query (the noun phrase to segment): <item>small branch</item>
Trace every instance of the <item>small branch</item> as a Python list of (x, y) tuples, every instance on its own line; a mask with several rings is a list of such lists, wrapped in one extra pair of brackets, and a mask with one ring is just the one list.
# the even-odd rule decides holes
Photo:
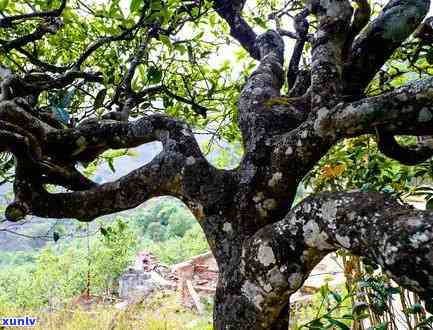
[(19, 47), (16, 47), (15, 50), (20, 53), (27, 57), (30, 62), (36, 66), (37, 66), (46, 71), (52, 72), (55, 73), (63, 73), (67, 71), (68, 67), (60, 67), (47, 63), (43, 62), (29, 52), (23, 48)]
[(137, 93), (133, 96), (136, 98), (143, 98), (148, 96), (165, 90), (166, 88), (164, 85), (160, 84), (157, 85), (149, 86), (145, 88), (138, 93)]
[(125, 92), (127, 93), (128, 97), (131, 97), (133, 92), (132, 85), (132, 80), (135, 73), (136, 69), (140, 64), (141, 63), (146, 52), (146, 51), (150, 37), (148, 36), (139, 47), (137, 51), (134, 55), (131, 62), (130, 61), (130, 66), (124, 80), (124, 84)]
[(363, 29), (368, 23), (370, 19), (371, 9), (368, 0), (357, 0), (354, 2), (358, 5), (355, 10), (353, 20), (351, 24), (349, 32), (343, 48), (343, 59), (346, 59), (349, 53), (353, 43), (356, 37)]
[(207, 117), (207, 114), (208, 108), (204, 107), (199, 104), (198, 104), (192, 100), (187, 99), (181, 96), (171, 92), (167, 87), (164, 87), (164, 93), (176, 100), (183, 103), (190, 105), (192, 106), (193, 111), (205, 118)]
[(66, 6), (67, 0), (62, 0), (61, 4), (59, 8), (54, 10), (43, 12), (36, 12), (32, 13), (13, 16), (7, 17), (0, 19), (0, 28), (9, 28), (13, 27), (12, 23), (19, 20), (25, 20), (35, 18), (42, 18), (57, 17), (61, 15)]
[(296, 32), (294, 32), (286, 30), (279, 28), (278, 27), (277, 32), (283, 37), (289, 37), (289, 38), (297, 40), (299, 36), (298, 36)]
[(288, 87), (290, 91), (293, 87), (297, 78), (299, 70), (299, 65), (307, 38), (309, 26), (308, 20), (306, 18), (309, 13), (309, 9), (305, 9), (294, 17), (294, 21), (296, 33), (297, 38), (289, 65), (287, 76), (288, 82)]
[(42, 39), (46, 34), (55, 34), (63, 25), (62, 20), (56, 17), (51, 18), (46, 18), (44, 22), (39, 25), (33, 33), (17, 38), (2, 44), (0, 48), (0, 53), (7, 53), (13, 49), (19, 48), (28, 44), (29, 43)]
[(126, 30), (119, 35), (115, 36), (109, 36), (103, 37), (94, 42), (89, 45), (81, 56), (77, 60), (72, 66), (72, 68), (79, 69), (89, 56), (102, 46), (109, 43), (122, 40), (132, 40), (135, 31), (139, 29), (145, 25), (146, 20), (142, 16), (139, 21), (132, 27)]

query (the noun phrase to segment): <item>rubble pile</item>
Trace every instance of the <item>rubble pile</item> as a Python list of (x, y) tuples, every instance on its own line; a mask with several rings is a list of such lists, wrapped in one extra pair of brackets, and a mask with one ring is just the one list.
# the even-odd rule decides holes
[[(211, 252), (196, 256), (186, 261), (170, 267), (161, 264), (157, 258), (147, 252), (140, 252), (137, 255), (134, 265), (127, 270), (122, 276), (119, 283), (119, 294), (120, 298), (125, 300), (122, 306), (143, 301), (147, 296), (155, 291), (162, 290), (169, 290), (178, 292), (184, 306), (196, 309), (200, 314), (205, 310), (200, 299), (215, 294), (218, 277), (218, 266)], [(342, 270), (334, 257), (330, 254), (320, 262), (312, 272), (304, 284), (302, 288), (291, 297), (291, 301), (292, 305), (301, 304), (311, 299), (311, 295), (318, 291), (321, 285), (327, 283), (332, 286), (337, 286), (344, 282), (344, 276)]]
[(163, 265), (152, 255), (146, 252), (139, 252), (136, 257), (135, 264), (129, 267), (119, 280), (119, 298), (131, 301), (137, 300), (147, 296), (154, 292), (155, 290), (174, 289), (176, 288), (175, 277), (171, 275), (171, 271), (169, 267)]
[(203, 312), (203, 307), (200, 300), (201, 296), (207, 295), (215, 293), (218, 276), (218, 268), (216, 262), (211, 253), (196, 256), (187, 261), (175, 265), (170, 268), (160, 263), (159, 260), (148, 252), (139, 252), (133, 266), (129, 268), (121, 277), (119, 283), (119, 297), (130, 302), (136, 302), (146, 297), (157, 290), (177, 290), (179, 293), (184, 305), (191, 308), (195, 307), (199, 313)]
[(177, 290), (181, 295), (183, 304), (186, 306), (191, 307), (195, 306), (200, 314), (203, 312), (203, 307), (200, 300), (200, 296), (214, 294), (216, 290), (216, 285), (218, 278), (218, 268), (215, 260), (212, 254), (210, 252), (205, 254), (196, 256), (185, 262), (173, 266), (172, 269), (178, 278), (177, 283)]

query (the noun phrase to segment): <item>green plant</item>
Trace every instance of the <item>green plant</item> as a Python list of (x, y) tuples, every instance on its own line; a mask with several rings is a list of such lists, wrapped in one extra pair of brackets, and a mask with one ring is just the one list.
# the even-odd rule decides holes
[(178, 263), (198, 254), (201, 254), (209, 250), (209, 247), (203, 232), (199, 225), (195, 224), (185, 234), (182, 238), (174, 237), (162, 242), (156, 242), (146, 239), (141, 244), (141, 249), (149, 251), (160, 259), (162, 263), (171, 264)]

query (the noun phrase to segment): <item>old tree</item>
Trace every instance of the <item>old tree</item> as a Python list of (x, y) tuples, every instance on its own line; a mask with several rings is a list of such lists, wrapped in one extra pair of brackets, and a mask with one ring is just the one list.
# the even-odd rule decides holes
[[(433, 34), (429, 19), (422, 23), (429, 9), (428, 0), (390, 0), (382, 9), (370, 8), (366, 0), (312, 0), (297, 2), (195, 1), (166, 0), (132, 1), (125, 10), (119, 0), (105, 1), (102, 5), (87, 1), (15, 1), (1, 0), (0, 5), (0, 151), (14, 157), (3, 157), (3, 169), (13, 167), (14, 201), (6, 208), (5, 215), (9, 221), (18, 221), (28, 215), (89, 221), (99, 216), (135, 207), (154, 196), (169, 195), (180, 198), (196, 215), (220, 267), (220, 277), (215, 300), (214, 325), (216, 329), (288, 329), (290, 296), (299, 288), (314, 266), (327, 254), (340, 248), (373, 259), (400, 285), (416, 292), (429, 303), (433, 297), (433, 212), (416, 210), (382, 193), (366, 192), (325, 193), (311, 196), (292, 208), (297, 188), (303, 178), (331, 147), (343, 139), (368, 134), (375, 135), (382, 153), (405, 164), (417, 164), (431, 157), (433, 150), (425, 141), (407, 146), (394, 137), (433, 135), (433, 79), (421, 72), (400, 88), (386, 88), (384, 69), (396, 50), (412, 66), (420, 56), (431, 57), (423, 47), (431, 43)], [(162, 151), (150, 162), (113, 182), (97, 184), (80, 172), (80, 166), (96, 160), (108, 150), (130, 148), (154, 141), (162, 143)], [(215, 129), (224, 137), (235, 138), (237, 125), (245, 153), (240, 164), (233, 170), (218, 169), (208, 163), (196, 140), (192, 127)], [(213, 54), (234, 41), (243, 47), (237, 62), (230, 59), (221, 66), (206, 64), (219, 61)], [(375, 92), (366, 92), (371, 85), (379, 86)], [(285, 53), (285, 42), (295, 44)], [(237, 74), (238, 79), (228, 79), (229, 74)], [(284, 63), (287, 56), (290, 60), (287, 70)]]

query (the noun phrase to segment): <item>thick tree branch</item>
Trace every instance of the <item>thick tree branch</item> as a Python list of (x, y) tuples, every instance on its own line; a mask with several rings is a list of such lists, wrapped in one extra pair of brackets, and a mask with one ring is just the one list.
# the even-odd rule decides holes
[(234, 1), (226, 0), (213, 0), (214, 7), (218, 14), (229, 24), (232, 37), (239, 41), (242, 46), (246, 49), (253, 58), (259, 60), (260, 56), (259, 50), (257, 49), (255, 44), (257, 36), (253, 30), (243, 18), (242, 19), (241, 13), (245, 3), (245, 0), (238, 0)]
[(351, 103), (341, 103), (329, 112), (324, 111), (316, 122), (316, 127), (320, 135), (334, 136), (338, 138), (358, 136), (362, 134), (375, 133), (374, 127), (379, 126), (385, 126), (388, 133), (396, 135), (433, 135), (433, 110), (432, 106), (433, 90), (433, 78), (426, 78), (428, 79), (413, 82), (392, 92)]
[[(90, 221), (99, 216), (133, 208), (150, 198), (166, 194), (173, 195), (174, 190), (178, 189), (176, 181), (177, 167), (182, 164), (178, 162), (171, 163), (165, 161), (164, 157), (160, 157), (150, 163), (112, 183), (106, 183), (95, 188), (82, 191), (66, 193), (49, 193), (40, 186), (33, 183), (24, 177), (20, 180), (16, 177), (15, 190), (16, 201), (7, 208), (6, 217), (13, 222), (29, 214), (45, 217), (68, 218), (74, 218), (85, 221)], [(17, 213), (16, 209), (23, 210)], [(15, 217), (18, 213), (21, 217)]]
[(39, 95), (41, 92), (53, 89), (61, 89), (66, 87), (78, 79), (82, 79), (87, 82), (101, 82), (104, 80), (99, 72), (85, 72), (74, 70), (68, 70), (67, 72), (53, 76), (43, 73), (30, 74), (20, 77), (11, 73), (4, 77), (0, 84), (0, 101), (10, 100), (15, 98)]
[[(9, 133), (10, 127), (6, 125), (4, 135), (5, 147), (15, 144), (16, 148), (9, 149), (18, 159), (14, 188), (16, 199), (6, 210), (6, 215), (9, 220), (19, 220), (27, 214), (32, 214), (44, 217), (68, 217), (89, 220), (101, 215), (132, 208), (152, 197), (168, 194), (182, 199), (192, 208), (198, 218), (202, 218), (207, 209), (213, 207), (216, 200), (229, 198), (217, 188), (221, 185), (232, 185), (233, 178), (230, 172), (220, 171), (210, 166), (203, 156), (191, 130), (184, 124), (174, 119), (158, 115), (154, 115), (129, 123), (110, 121), (95, 122), (75, 129), (59, 130), (48, 130), (45, 137), (38, 141), (44, 151), (43, 158), (31, 155), (34, 149), (19, 133)], [(74, 169), (75, 161), (91, 161), (107, 149), (130, 148), (152, 141), (161, 141), (164, 149), (152, 162), (136, 170), (114, 182), (97, 186)], [(59, 184), (76, 192), (50, 194), (43, 187), (44, 183)], [(16, 108), (15, 104), (8, 105), (4, 101), (3, 108)], [(13, 120), (15, 116), (4, 117)], [(197, 180), (198, 172), (201, 179)]]
[(404, 146), (400, 145), (396, 140), (394, 136), (386, 131), (383, 127), (377, 129), (377, 135), (376, 133), (378, 147), (381, 152), (386, 156), (396, 160), (403, 164), (408, 165), (416, 165), (425, 161), (432, 157), (433, 157), (433, 149), (431, 145), (432, 144), (420, 142), (414, 145)]
[(326, 8), (322, 7), (322, 3), (318, 1), (311, 1), (309, 11), (318, 17), (319, 23), (318, 29), (313, 44), (312, 56), (311, 83), (312, 100), (313, 110), (325, 107), (331, 107), (335, 105), (341, 95), (342, 67), (342, 53), (353, 10), (349, 1), (345, 0), (328, 2)]
[(358, 100), (363, 94), (364, 90), (371, 80), (392, 54), (402, 43), (415, 30), (427, 13), (430, 2), (429, 0), (391, 0), (383, 9), (380, 15), (370, 23), (364, 31), (355, 41), (350, 52), (343, 74), (345, 83), (344, 94), (352, 97)]
[(46, 134), (54, 130), (54, 128), (42, 121), (35, 117), (27, 111), (23, 107), (19, 99), (13, 101), (8, 101), (0, 102), (0, 121), (6, 122), (20, 128), (25, 130), (36, 137), (40, 141), (46, 139)]
[(254, 140), (259, 138), (257, 132), (258, 126), (263, 126), (257, 120), (262, 114), (266, 117), (266, 110), (265, 103), (271, 99), (280, 96), (280, 91), (284, 81), (283, 73), (284, 49), (284, 43), (280, 35), (274, 31), (269, 31), (257, 38), (256, 47), (258, 51), (260, 60), (260, 65), (249, 78), (243, 89), (238, 103), (239, 115), (238, 119), (241, 130), (243, 134), (244, 141), (255, 144)]
[(348, 54), (351, 49), (353, 42), (358, 35), (362, 30), (368, 23), (370, 19), (371, 12), (370, 3), (366, 0), (357, 0), (355, 2), (357, 6), (354, 13), (352, 22), (343, 49), (343, 59), (347, 59)]
[[(317, 117), (313, 113), (296, 129), (283, 135), (275, 142), (272, 154), (272, 167), (279, 177), (278, 184), (276, 190), (298, 184), (301, 180), (320, 158), (328, 152), (330, 147), (342, 139), (359, 136), (365, 134), (376, 134), (376, 127), (385, 128), (388, 135), (433, 135), (433, 77), (424, 80), (412, 82), (405, 86), (392, 92), (350, 103), (342, 102), (329, 110), (324, 107), (317, 112)], [(429, 152), (426, 148), (422, 148), (422, 152), (417, 151), (414, 161), (418, 162), (428, 156)], [(398, 152), (402, 152), (401, 147)]]
[[(67, 193), (49, 193), (40, 186), (32, 183), (22, 176), (22, 178), (17, 174), (15, 186), (16, 201), (7, 208), (6, 215), (9, 220), (16, 221), (28, 214), (36, 215), (41, 217), (74, 218), (84, 221), (90, 221), (99, 216), (133, 208), (153, 197), (168, 195), (180, 198), (189, 206), (198, 219), (202, 219), (212, 206), (211, 202), (227, 198), (226, 193), (222, 194), (218, 188), (221, 184), (226, 186), (232, 181), (231, 174), (211, 168), (203, 158), (197, 158), (187, 153), (184, 146), (176, 151), (177, 147), (166, 145), (166, 150), (159, 155), (151, 162), (115, 181), (86, 190)], [(197, 180), (197, 173), (200, 173), (200, 180)]]
[(424, 299), (433, 299), (433, 212), (416, 210), (409, 206), (400, 204), (389, 196), (378, 193), (325, 193), (306, 199), (292, 210), (283, 220), (263, 228), (244, 243), (241, 271), (245, 276), (242, 291), (251, 304), (264, 316), (271, 316), (257, 322), (264, 329), (270, 328), (286, 305), (290, 295), (299, 289), (317, 263), (329, 253), (342, 248), (354, 254), (370, 258), (382, 267), (385, 272), (400, 285), (416, 292)]
[[(181, 123), (174, 119), (159, 115), (152, 115), (143, 117), (133, 122), (122, 122), (106, 120), (91, 122), (77, 128), (53, 131), (47, 135), (47, 149), (50, 154), (54, 155), (60, 159), (87, 162), (93, 161), (99, 155), (106, 150), (111, 149), (133, 148), (143, 144), (160, 140), (159, 133), (163, 130), (175, 130), (179, 131), (186, 129)], [(189, 139), (192, 144), (194, 140)]]

